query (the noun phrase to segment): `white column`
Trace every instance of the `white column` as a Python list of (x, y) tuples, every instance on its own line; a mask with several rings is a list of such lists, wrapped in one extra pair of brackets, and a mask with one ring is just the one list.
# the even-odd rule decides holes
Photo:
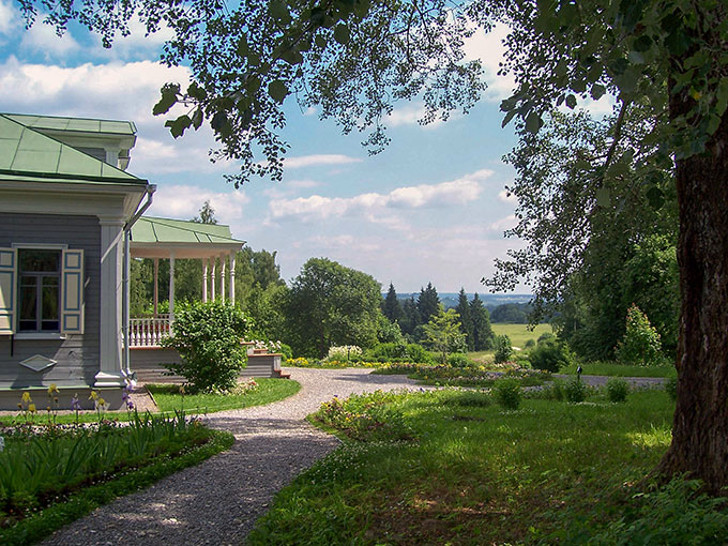
[(159, 259), (155, 257), (153, 261), (154, 267), (154, 290), (153, 309), (153, 313), (155, 317), (158, 315), (158, 309), (159, 291), (158, 287), (159, 265)]
[(174, 253), (170, 253), (170, 261), (169, 284), (169, 309), (170, 321), (174, 321), (174, 282), (175, 262), (175, 258)]
[(220, 280), (220, 291), (221, 301), (225, 301), (225, 278), (226, 262), (224, 256), (220, 256), (220, 270), (219, 274)]
[(215, 300), (216, 295), (215, 286), (216, 259), (217, 258), (211, 258), (211, 300)]
[(208, 300), (208, 258), (202, 258), (202, 270), (203, 274), (202, 283), (202, 302), (207, 302)]
[(231, 303), (235, 303), (235, 276), (236, 256), (235, 252), (231, 252), (229, 256), (229, 295)]
[(123, 235), (123, 219), (119, 217), (99, 217), (101, 233), (100, 294), (100, 313), (99, 318), (100, 340), (100, 355), (99, 370), (95, 377), (94, 387), (119, 387), (125, 384), (122, 366), (122, 259), (123, 246), (121, 243)]

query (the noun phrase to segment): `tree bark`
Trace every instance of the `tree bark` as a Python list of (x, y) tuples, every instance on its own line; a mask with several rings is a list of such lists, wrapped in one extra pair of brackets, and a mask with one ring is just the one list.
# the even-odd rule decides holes
[[(679, 342), (676, 367), (678, 372), (677, 403), (674, 418), (672, 443), (658, 470), (669, 475), (685, 473), (690, 477), (704, 480), (707, 490), (721, 494), (721, 488), (728, 486), (728, 115), (724, 115), (720, 127), (710, 140), (706, 153), (677, 161), (676, 178), (680, 225), (678, 256), (680, 272), (681, 306)], [(690, 101), (684, 94), (671, 97), (671, 117), (685, 113)]]

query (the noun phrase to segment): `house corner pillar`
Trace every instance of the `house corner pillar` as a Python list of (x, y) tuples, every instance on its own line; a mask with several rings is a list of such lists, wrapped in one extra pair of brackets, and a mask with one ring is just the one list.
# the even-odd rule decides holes
[(235, 275), (236, 259), (236, 255), (233, 251), (229, 256), (229, 295), (231, 303), (235, 304)]
[(123, 232), (124, 222), (122, 217), (99, 217), (101, 233), (100, 296), (100, 313), (99, 317), (100, 339), (99, 370), (95, 377), (94, 387), (116, 387), (125, 385), (125, 378), (122, 367), (122, 294)]

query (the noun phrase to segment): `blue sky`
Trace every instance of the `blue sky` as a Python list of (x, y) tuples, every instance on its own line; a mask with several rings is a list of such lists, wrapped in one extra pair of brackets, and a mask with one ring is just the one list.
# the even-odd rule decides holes
[(159, 186), (151, 214), (188, 220), (195, 215), (204, 201), (209, 199), (220, 222), (231, 225), (234, 236), (247, 241), (255, 249), (277, 250), (282, 276), (290, 281), (308, 258), (324, 256), (373, 275), (386, 288), (392, 281), (399, 293), (414, 292), (431, 281), (440, 292), (454, 292), (463, 287), (469, 292), (486, 292), (479, 279), (493, 272), (493, 260), (521, 242), (503, 239), (503, 231), (514, 225), (513, 204), (503, 189), (512, 179), (514, 171), (500, 160), (516, 142), (512, 127), (501, 129), (500, 100), (509, 93), (510, 81), (496, 77), (502, 31), (475, 38), (467, 45), (470, 56), (483, 58), (489, 88), (478, 105), (468, 116), (456, 115), (450, 121), (423, 127), (416, 123), (420, 106), (417, 102), (399, 104), (387, 123), (393, 143), (382, 153), (371, 158), (360, 144), (363, 135), (344, 136), (332, 122), (320, 122), (314, 112), (302, 112), (294, 102), (287, 103), (288, 125), (284, 134), (291, 146), (282, 183), (257, 180), (236, 191), (222, 176), (236, 170), (235, 163), (209, 163), (208, 150), (215, 145), (208, 129), (174, 140), (163, 126), (164, 118), (150, 115), (162, 84), (168, 81), (185, 82), (190, 72), (184, 67), (168, 69), (156, 63), (165, 36), (163, 32), (146, 39), (140, 31), (117, 41), (111, 50), (103, 50), (97, 38), (75, 28), (59, 39), (51, 28), (39, 23), (26, 32), (12, 0), (0, 0), (0, 111), (129, 120), (135, 121), (139, 134), (128, 171)]

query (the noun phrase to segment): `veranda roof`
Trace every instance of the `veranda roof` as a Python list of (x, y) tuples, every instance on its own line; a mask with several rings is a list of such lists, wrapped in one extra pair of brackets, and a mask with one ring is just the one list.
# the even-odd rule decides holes
[(131, 232), (131, 256), (141, 258), (169, 258), (173, 255), (177, 258), (211, 258), (240, 251), (246, 242), (232, 238), (229, 226), (217, 224), (205, 224), (180, 220), (151, 217), (141, 217), (133, 226)]

